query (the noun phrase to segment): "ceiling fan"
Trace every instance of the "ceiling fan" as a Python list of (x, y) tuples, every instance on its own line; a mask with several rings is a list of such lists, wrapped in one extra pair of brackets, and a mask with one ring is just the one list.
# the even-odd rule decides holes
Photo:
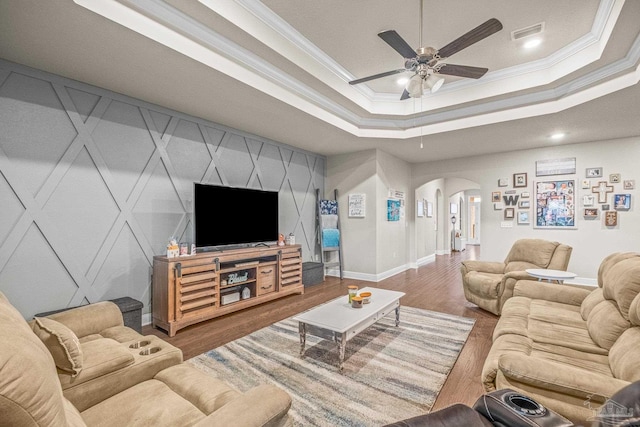
[[(411, 70), (414, 74), (410, 79), (401, 96), (401, 100), (421, 97), (425, 86), (434, 92), (440, 88), (445, 80), (437, 74), (442, 74), (477, 79), (483, 76), (488, 70), (487, 68), (451, 64), (440, 62), (444, 59), (497, 32), (503, 28), (501, 22), (495, 18), (491, 18), (438, 50), (432, 47), (421, 47), (415, 50), (394, 30), (383, 31), (377, 35), (405, 58), (404, 68), (389, 71), (350, 81), (349, 84), (353, 85)], [(420, 42), (422, 46), (422, 11), (423, 7), (422, 0), (420, 0)]]

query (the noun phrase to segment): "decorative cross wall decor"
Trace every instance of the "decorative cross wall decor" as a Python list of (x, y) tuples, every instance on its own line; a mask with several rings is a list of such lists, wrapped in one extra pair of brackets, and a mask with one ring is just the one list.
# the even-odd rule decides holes
[(607, 199), (607, 193), (611, 193), (615, 190), (613, 186), (608, 186), (606, 181), (600, 181), (597, 186), (592, 187), (592, 193), (597, 193), (598, 195), (598, 203), (606, 203)]

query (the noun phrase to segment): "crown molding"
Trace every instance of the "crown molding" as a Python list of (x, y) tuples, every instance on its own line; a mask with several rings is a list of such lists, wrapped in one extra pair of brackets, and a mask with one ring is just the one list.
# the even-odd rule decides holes
[[(638, 70), (633, 68), (640, 55), (640, 36), (624, 59), (556, 88), (452, 110), (415, 117), (418, 112), (428, 111), (418, 99), (413, 102), (385, 101), (385, 114), (394, 115), (386, 110), (403, 111), (402, 115), (414, 114), (414, 118), (364, 118), (324, 96), (277, 67), (161, 0), (73, 0), (79, 5), (274, 97), (288, 104), (356, 136), (378, 138), (406, 138), (493, 123), (544, 114), (558, 110), (560, 105), (574, 106), (568, 99), (587, 101), (623, 88), (638, 81)], [(497, 95), (495, 87), (505, 86), (506, 79), (534, 80), (533, 75), (542, 75), (540, 81), (554, 80), (562, 75), (569, 59), (585, 65), (584, 53), (602, 52), (625, 0), (601, 0), (592, 31), (565, 48), (542, 60), (489, 73), (480, 81), (460, 81), (445, 85), (437, 94), (428, 97), (427, 105), (431, 106), (436, 99), (449, 99), (450, 105), (464, 102), (468, 93), (485, 93), (481, 98)], [(226, 1), (198, 0), (203, 4), (228, 19), (251, 23), (251, 34), (271, 46), (277, 41), (285, 55), (290, 55), (302, 49), (309, 54), (297, 63), (304, 68), (321, 70), (321, 75), (331, 75), (332, 88), (337, 81), (341, 86), (337, 89), (354, 89), (347, 83), (351, 78), (348, 73), (258, 0), (232, 0)], [(372, 111), (378, 99), (390, 96), (390, 94), (374, 94), (372, 99), (361, 92), (359, 100)], [(632, 68), (626, 78), (614, 79), (615, 84), (602, 84), (606, 78)]]

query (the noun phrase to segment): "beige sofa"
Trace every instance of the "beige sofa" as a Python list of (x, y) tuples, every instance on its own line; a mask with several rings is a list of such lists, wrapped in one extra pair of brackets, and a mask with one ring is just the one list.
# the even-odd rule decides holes
[(288, 415), (291, 399), (287, 393), (272, 385), (262, 385), (243, 393), (233, 390), (225, 383), (182, 362), (182, 351), (153, 336), (143, 336), (124, 326), (121, 312), (115, 304), (107, 302), (93, 304), (27, 322), (0, 292), (0, 422), (0, 426), (204, 426), (290, 426), (291, 421)]
[(601, 264), (598, 274), (598, 288), (591, 290), (575, 287), (527, 280), (517, 281), (513, 297), (506, 302), (494, 332), (492, 346), (483, 368), (482, 377), (486, 391), (509, 388), (519, 391), (575, 422), (583, 422), (594, 415), (593, 409), (603, 404), (605, 399), (630, 383), (640, 379), (640, 253), (618, 253), (608, 256)]
[(513, 291), (516, 281), (524, 279), (533, 279), (524, 270), (529, 269), (549, 269), (566, 271), (573, 247), (555, 242), (538, 239), (520, 239), (514, 243), (504, 262), (493, 262), (473, 260), (462, 261), (461, 270), (464, 294), (467, 300), (492, 313), (500, 316), (503, 305), (513, 295)]

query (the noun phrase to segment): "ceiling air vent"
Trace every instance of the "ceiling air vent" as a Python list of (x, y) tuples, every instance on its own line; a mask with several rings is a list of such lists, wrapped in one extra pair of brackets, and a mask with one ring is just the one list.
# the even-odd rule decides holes
[(544, 31), (545, 24), (546, 23), (542, 22), (537, 24), (529, 26), (521, 29), (515, 30), (511, 32), (511, 40), (515, 41), (534, 35), (541, 33)]

